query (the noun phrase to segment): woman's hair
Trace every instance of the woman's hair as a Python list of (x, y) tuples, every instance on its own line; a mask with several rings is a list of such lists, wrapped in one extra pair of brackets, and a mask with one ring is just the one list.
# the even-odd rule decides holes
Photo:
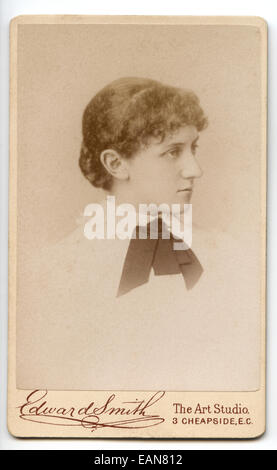
[(94, 186), (110, 189), (112, 185), (112, 177), (102, 164), (100, 158), (101, 152), (106, 149), (113, 149), (119, 152), (125, 158), (131, 157), (143, 145), (147, 145), (149, 137), (156, 137), (162, 141), (165, 136), (178, 130), (183, 125), (194, 125), (199, 132), (207, 126), (207, 120), (199, 103), (198, 97), (191, 91), (166, 85), (150, 79), (130, 77), (132, 78), (122, 78), (112, 82), (96, 94), (89, 103), (84, 111), (82, 124), (83, 140), (79, 161), (80, 168), (84, 175)]

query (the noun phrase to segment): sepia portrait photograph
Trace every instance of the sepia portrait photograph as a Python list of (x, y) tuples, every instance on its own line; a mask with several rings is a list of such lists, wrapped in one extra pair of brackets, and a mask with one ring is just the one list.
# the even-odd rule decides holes
[(17, 390), (81, 391), (254, 392), (261, 388), (263, 373), (263, 350), (265, 234), (265, 82), (264, 74), (265, 26), (261, 19), (229, 21), (191, 18), (127, 17), (81, 17), (71, 21), (42, 19), (37, 21), (16, 22), (17, 38), (14, 60), (15, 81), (12, 114), (13, 165), (11, 171), (14, 187), (16, 249), (15, 301), (15, 377)]

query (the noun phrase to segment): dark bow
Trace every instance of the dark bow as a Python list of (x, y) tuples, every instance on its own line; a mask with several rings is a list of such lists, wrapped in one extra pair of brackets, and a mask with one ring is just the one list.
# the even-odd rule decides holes
[[(145, 227), (145, 232), (142, 227), (136, 227), (133, 233), (133, 237), (130, 241), (123, 268), (117, 294), (118, 297), (127, 293), (133, 289), (148, 282), (152, 266), (156, 275), (182, 274), (186, 285), (186, 289), (191, 289), (201, 276), (203, 269), (198, 259), (192, 250), (189, 248), (185, 250), (173, 250), (173, 243), (177, 241), (164, 223), (159, 219), (157, 231), (151, 229), (151, 223)], [(144, 233), (145, 238), (137, 238)]]

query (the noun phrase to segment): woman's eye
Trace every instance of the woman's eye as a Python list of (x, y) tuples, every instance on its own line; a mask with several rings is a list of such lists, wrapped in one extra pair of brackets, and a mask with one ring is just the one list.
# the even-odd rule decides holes
[(182, 150), (183, 149), (177, 148), (175, 149), (173, 149), (167, 152), (168, 155), (174, 158), (176, 158), (181, 154)]

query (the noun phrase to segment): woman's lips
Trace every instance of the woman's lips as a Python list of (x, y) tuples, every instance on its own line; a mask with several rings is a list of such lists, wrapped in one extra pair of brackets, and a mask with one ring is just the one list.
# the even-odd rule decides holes
[(183, 188), (185, 189), (180, 189), (176, 191), (178, 192), (192, 192), (193, 189), (191, 188)]

